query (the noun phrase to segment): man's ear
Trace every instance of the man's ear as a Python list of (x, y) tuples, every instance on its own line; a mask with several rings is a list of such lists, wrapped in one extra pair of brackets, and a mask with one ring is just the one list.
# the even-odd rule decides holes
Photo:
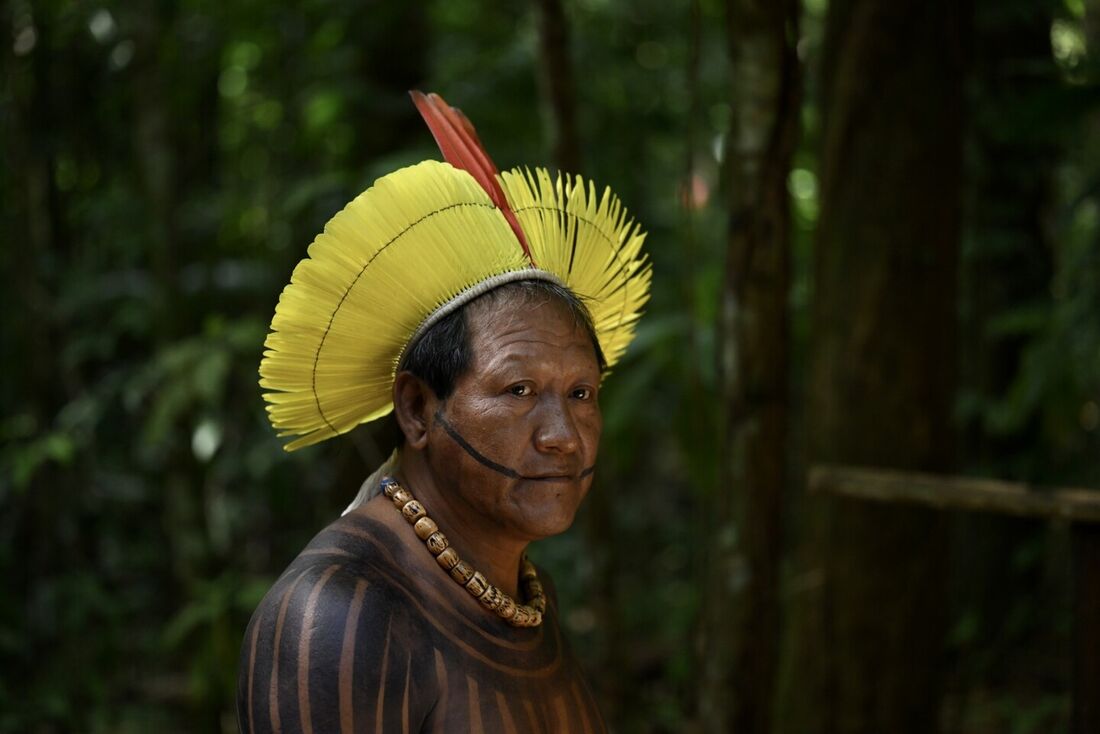
[(421, 450), (426, 446), (432, 418), (439, 402), (433, 390), (420, 378), (407, 371), (402, 371), (396, 375), (393, 393), (394, 411), (399, 426), (405, 438), (406, 445), (415, 450)]

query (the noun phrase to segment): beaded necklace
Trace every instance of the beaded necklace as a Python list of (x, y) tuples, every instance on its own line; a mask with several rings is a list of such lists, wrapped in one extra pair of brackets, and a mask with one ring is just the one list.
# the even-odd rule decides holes
[(521, 560), (520, 581), (527, 604), (519, 604), (496, 586), (489, 583), (485, 576), (460, 558), (436, 524), (427, 514), (424, 506), (392, 477), (384, 477), (381, 481), (381, 488), (414, 530), (441, 567), (448, 572), (454, 581), (463, 587), (487, 609), (495, 613), (509, 624), (516, 627), (534, 627), (541, 624), (546, 602), (543, 588), (534, 566), (524, 553)]

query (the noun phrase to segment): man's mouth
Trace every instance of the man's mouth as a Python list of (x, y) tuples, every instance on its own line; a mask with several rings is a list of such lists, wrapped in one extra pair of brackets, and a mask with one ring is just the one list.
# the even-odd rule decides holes
[(522, 478), (533, 481), (555, 482), (566, 482), (580, 480), (590, 475), (594, 472), (595, 466), (584, 469), (580, 472), (560, 473), (550, 473), (530, 475), (523, 475)]

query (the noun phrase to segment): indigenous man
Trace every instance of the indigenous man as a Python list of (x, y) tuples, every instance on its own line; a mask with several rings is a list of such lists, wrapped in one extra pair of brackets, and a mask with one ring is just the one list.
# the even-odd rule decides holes
[(591, 484), (601, 427), (598, 393), (602, 374), (624, 352), (649, 289), (650, 270), (639, 250), (643, 237), (608, 191), (600, 199), (580, 178), (552, 180), (546, 172), (498, 174), (466, 119), (435, 95), (412, 95), (450, 165), (427, 161), (383, 177), (332, 219), (297, 268), (278, 305), (260, 371), (273, 424), (286, 435), (297, 435), (287, 449), (310, 445), (394, 411), (405, 443), (366, 483), (349, 510), (308, 545), (269, 591), (246, 630), (240, 665), (237, 714), (243, 732), (604, 732), (598, 709), (559, 628), (556, 600), (547, 578), (524, 555), (529, 542), (565, 531)]

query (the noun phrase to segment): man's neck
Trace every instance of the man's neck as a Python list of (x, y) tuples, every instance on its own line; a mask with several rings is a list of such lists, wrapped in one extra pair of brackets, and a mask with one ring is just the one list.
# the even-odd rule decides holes
[(520, 603), (524, 601), (517, 596), (520, 562), (528, 542), (505, 536), (460, 499), (440, 490), (421, 454), (405, 450), (402, 454), (398, 476), (408, 489), (424, 506), (429, 517), (434, 520), (462, 560), (484, 575), (488, 581)]

